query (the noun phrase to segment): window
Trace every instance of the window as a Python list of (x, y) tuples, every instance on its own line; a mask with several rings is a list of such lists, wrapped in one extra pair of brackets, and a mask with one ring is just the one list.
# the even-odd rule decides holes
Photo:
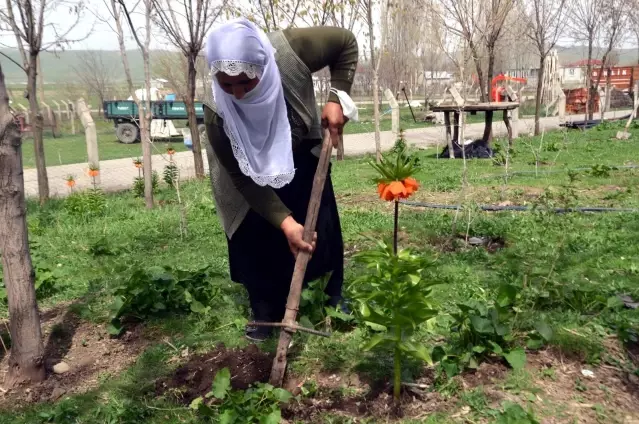
[(575, 74), (575, 70), (574, 68), (570, 68), (569, 71), (569, 75), (574, 76)]

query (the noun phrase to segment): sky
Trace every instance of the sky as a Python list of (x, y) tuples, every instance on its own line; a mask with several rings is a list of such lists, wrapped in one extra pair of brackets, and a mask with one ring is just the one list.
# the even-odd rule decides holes
[[(82, 18), (69, 34), (68, 39), (79, 40), (65, 47), (65, 49), (80, 50), (119, 50), (116, 33), (106, 21), (112, 20), (104, 0), (89, 0), (85, 3), (87, 7), (83, 13)], [(75, 22), (75, 16), (71, 14), (68, 7), (60, 5), (53, 10), (49, 10), (45, 16), (45, 22), (51, 23), (61, 32), (66, 30), (71, 22)], [(163, 36), (160, 30), (156, 28), (151, 38), (151, 49), (169, 49), (173, 48)], [(16, 48), (15, 36), (11, 33), (5, 32), (0, 34), (1, 47)], [(134, 49), (138, 47), (129, 31), (125, 29), (127, 49)], [(45, 29), (44, 43), (50, 42), (56, 38), (52, 27)], [(133, 18), (134, 24), (141, 27), (144, 23), (142, 13), (136, 13)], [(364, 43), (364, 33), (356, 30), (360, 43)], [(240, 0), (240, 2), (234, 1), (234, 5), (241, 4), (244, 0)]]

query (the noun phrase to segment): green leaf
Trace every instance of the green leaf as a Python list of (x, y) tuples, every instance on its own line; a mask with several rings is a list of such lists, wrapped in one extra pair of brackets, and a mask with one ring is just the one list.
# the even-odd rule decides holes
[(424, 345), (416, 345), (412, 343), (403, 343), (407, 352), (412, 356), (417, 359), (423, 360), (425, 362), (429, 365), (433, 365), (433, 361), (430, 353)]
[(237, 416), (235, 412), (233, 410), (227, 409), (219, 416), (219, 424), (233, 424), (236, 420)]
[(526, 345), (528, 349), (534, 350), (539, 349), (544, 345), (544, 342), (542, 338), (536, 337), (532, 338), (532, 337), (527, 340), (527, 341)]
[(505, 354), (504, 353), (504, 357), (512, 368), (516, 370), (524, 368), (526, 363), (526, 354), (523, 348), (516, 348)]
[(278, 401), (282, 403), (286, 403), (292, 398), (292, 394), (286, 390), (279, 388), (274, 388), (272, 392), (275, 397)]
[(260, 424), (279, 424), (281, 420), (281, 412), (279, 409), (272, 411), (269, 415), (260, 419)]
[(202, 404), (203, 400), (203, 399), (201, 396), (196, 398), (190, 403), (189, 408), (192, 409), (196, 410), (198, 409), (200, 404)]
[(113, 318), (107, 328), (107, 330), (109, 334), (114, 336), (118, 336), (123, 332), (124, 328), (121, 324), (119, 319), (117, 318)]
[(548, 342), (548, 341), (552, 340), (553, 336), (553, 331), (549, 324), (544, 321), (539, 321), (535, 323), (535, 328), (538, 333), (542, 336), (544, 340)]
[(360, 315), (361, 313), (362, 317), (367, 318), (370, 314), (370, 310), (367, 304), (363, 302), (361, 302), (360, 305)]
[(489, 334), (493, 333), (494, 331), (491, 321), (485, 318), (474, 315), (470, 315), (469, 318), (474, 330), (480, 333)]
[(381, 343), (388, 340), (386, 334), (376, 334), (361, 348), (365, 351), (368, 351), (372, 349)]
[(230, 372), (228, 368), (223, 368), (216, 373), (213, 383), (212, 388), (212, 395), (218, 399), (224, 399), (230, 387), (230, 381), (231, 377)]
[(498, 344), (492, 341), (489, 341), (490, 344), (494, 353), (499, 355), (503, 355), (503, 351), (502, 347)]
[(433, 348), (433, 350), (431, 356), (434, 362), (439, 362), (446, 357), (446, 353), (442, 346), (437, 346)]
[(497, 297), (497, 302), (499, 306), (504, 307), (512, 304), (515, 299), (516, 299), (517, 291), (515, 287), (509, 284), (504, 284), (500, 286), (500, 288)]
[(190, 307), (191, 311), (197, 313), (203, 313), (207, 312), (207, 307), (206, 307), (200, 302), (194, 299), (191, 302)]

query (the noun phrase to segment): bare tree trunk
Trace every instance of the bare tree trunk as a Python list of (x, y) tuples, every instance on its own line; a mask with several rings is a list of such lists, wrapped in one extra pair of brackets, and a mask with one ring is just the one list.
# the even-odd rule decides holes
[(187, 95), (185, 99), (189, 126), (191, 129), (192, 144), (196, 177), (200, 179), (204, 178), (204, 166), (201, 148), (201, 144), (195, 109), (194, 103), (196, 83), (196, 64), (197, 56), (187, 57), (188, 64), (187, 87)]
[(593, 119), (594, 112), (593, 108), (594, 102), (593, 94), (591, 91), (592, 61), (593, 49), (593, 39), (590, 35), (588, 45), (588, 60), (587, 64), (586, 77), (586, 91), (587, 95), (586, 104), (586, 119), (591, 120)]
[(35, 157), (38, 185), (38, 191), (40, 204), (44, 204), (49, 198), (49, 188), (44, 149), (43, 142), (43, 117), (39, 108), (36, 86), (37, 76), (37, 65), (38, 55), (31, 54), (30, 57), (28, 71), (28, 84), (27, 89), (33, 132)]
[(489, 101), (493, 101), (492, 96), (492, 80), (494, 76), (495, 56), (495, 46), (488, 46), (488, 65), (486, 79), (486, 92), (488, 93)]
[(480, 102), (488, 102), (490, 93), (486, 93), (485, 86), (486, 88), (486, 83), (481, 61), (481, 58), (477, 52), (476, 47), (472, 41), (469, 41), (469, 47), (470, 47), (477, 74), (478, 82), (480, 89)]
[(10, 333), (12, 342), (8, 373), (5, 380), (5, 387), (11, 387), (24, 382), (36, 382), (45, 380), (44, 353), (38, 308), (35, 293), (35, 275), (30, 257), (27, 230), (21, 148), (21, 136), (10, 111), (3, 73), (0, 64), (0, 223), (0, 250), (9, 309)]
[(534, 129), (534, 135), (536, 136), (541, 133), (540, 122), (540, 118), (542, 102), (543, 92), (543, 86), (545, 67), (546, 58), (542, 53), (540, 56), (538, 77), (536, 94), (535, 105), (535, 116), (534, 120), (535, 124)]
[[(144, 105), (146, 109), (143, 113), (142, 107), (140, 107), (140, 122), (140, 129), (142, 145), (144, 180), (144, 194), (146, 207), (150, 209), (154, 207), (153, 192), (153, 184), (152, 155), (150, 129), (152, 119), (152, 115), (150, 93), (150, 67), (148, 45), (149, 36), (147, 34), (147, 39), (146, 48), (142, 50), (144, 65), (146, 100), (140, 103), (140, 106)], [(147, 32), (149, 32), (149, 27), (147, 24)], [(151, 19), (147, 16), (147, 20)]]
[[(375, 56), (374, 37), (373, 10), (372, 12), (373, 4), (372, 0), (368, 0), (367, 5), (369, 41), (371, 52), (371, 67), (373, 71), (373, 78), (372, 82), (373, 94), (373, 108), (374, 122), (375, 140), (376, 156), (377, 162), (381, 162), (382, 157), (381, 146), (380, 121), (379, 106), (380, 108), (379, 91), (379, 62), (381, 58), (378, 57), (376, 63)], [(383, 27), (381, 31), (385, 31)]]

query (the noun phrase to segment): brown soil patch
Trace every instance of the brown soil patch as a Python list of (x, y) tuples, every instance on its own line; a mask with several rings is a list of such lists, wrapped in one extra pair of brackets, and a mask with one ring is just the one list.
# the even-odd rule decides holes
[[(544, 421), (550, 423), (573, 422), (569, 419), (577, 418), (578, 423), (597, 423), (604, 419), (609, 422), (639, 422), (639, 409), (636, 404), (639, 400), (639, 379), (622, 369), (608, 365), (593, 366), (574, 361), (568, 361), (560, 353), (552, 349), (528, 355), (527, 369), (533, 372), (536, 377), (534, 383), (541, 391), (538, 396), (549, 401), (558, 406), (564, 411), (565, 419), (554, 417), (550, 420)], [(594, 373), (594, 377), (587, 377), (582, 374), (582, 370), (588, 370)], [(544, 377), (543, 370), (553, 370), (549, 377)]]
[[(349, 418), (369, 418), (373, 417), (380, 422), (394, 421), (401, 419), (422, 419), (435, 412), (450, 410), (454, 405), (454, 400), (445, 398), (436, 392), (423, 391), (418, 389), (403, 388), (401, 402), (402, 406), (400, 412), (396, 409), (392, 395), (392, 390), (389, 385), (381, 392), (372, 391), (369, 385), (361, 382), (356, 375), (349, 376), (327, 375), (320, 374), (312, 378), (319, 390), (313, 397), (303, 398), (298, 403), (292, 402), (283, 409), (283, 415), (288, 421), (315, 423), (322, 422), (321, 417), (323, 413)], [(290, 379), (286, 388), (295, 394), (299, 394), (299, 389), (304, 383)]]
[(231, 385), (233, 389), (244, 390), (254, 383), (268, 381), (273, 361), (272, 355), (261, 352), (256, 345), (252, 344), (242, 349), (226, 349), (222, 344), (212, 351), (191, 357), (187, 363), (179, 367), (172, 375), (156, 382), (156, 395), (171, 395), (178, 401), (187, 405), (196, 398), (205, 395), (211, 391), (212, 383), (217, 372), (224, 368), (228, 368), (231, 374)]
[[(27, 386), (16, 387), (0, 394), (0, 409), (15, 408), (31, 403), (55, 401), (63, 396), (84, 393), (97, 387), (100, 379), (118, 374), (135, 362), (148, 343), (142, 324), (133, 327), (118, 339), (110, 338), (104, 326), (84, 321), (68, 310), (68, 304), (42, 313), (41, 315), (43, 334), (45, 338), (45, 350), (47, 379), (43, 382)], [(60, 375), (53, 372), (53, 366), (61, 362), (67, 363), (70, 370)], [(5, 356), (0, 363), (0, 371), (5, 377), (8, 370), (8, 358)]]

